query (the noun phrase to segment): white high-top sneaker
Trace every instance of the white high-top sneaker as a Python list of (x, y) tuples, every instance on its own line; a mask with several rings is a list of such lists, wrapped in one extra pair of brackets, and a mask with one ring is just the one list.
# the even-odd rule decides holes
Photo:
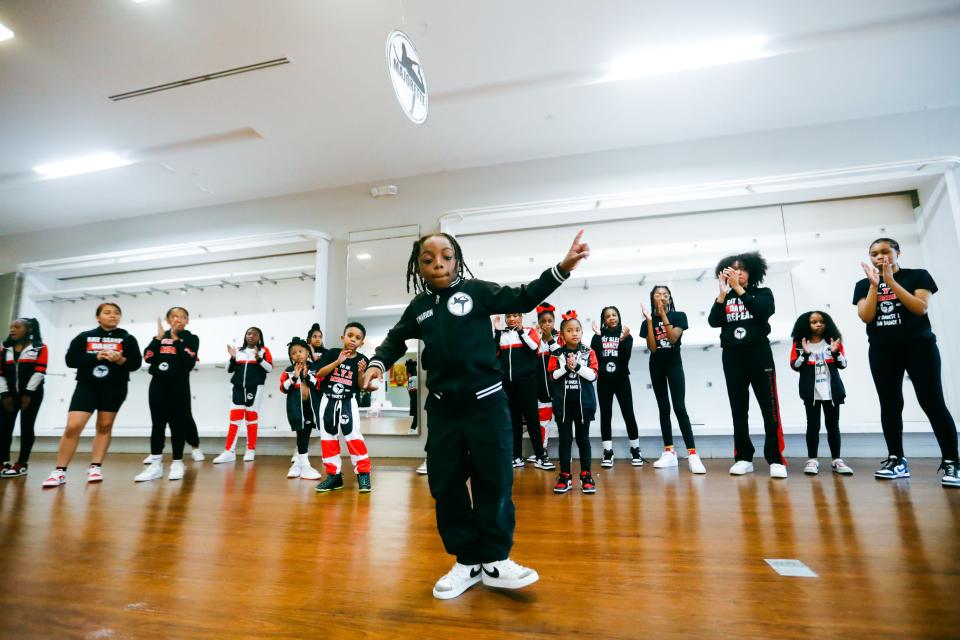
[(787, 467), (785, 465), (777, 463), (770, 464), (769, 474), (771, 478), (784, 479), (788, 477)]
[(300, 477), (301, 479), (310, 480), (315, 480), (319, 479), (323, 476), (319, 471), (312, 467), (309, 461), (308, 454), (301, 454), (300, 459), (301, 470)]
[(659, 459), (653, 463), (654, 468), (670, 468), (679, 466), (676, 452), (673, 450), (664, 450)]
[(244, 462), (254, 461), (256, 457), (255, 450), (251, 449), (247, 449), (243, 457)]
[(302, 463), (299, 454), (294, 457), (294, 460), (289, 470), (288, 471), (287, 478), (299, 478), (301, 474), (302, 470)]
[(205, 455), (200, 448), (194, 448), (191, 452), (191, 456), (194, 461), (201, 462), (205, 460)]
[(213, 459), (213, 464), (218, 464), (232, 462), (236, 461), (236, 455), (234, 451), (228, 450), (224, 450)]
[(142, 472), (135, 477), (135, 482), (141, 482), (150, 481), (163, 478), (164, 469), (162, 460), (162, 456), (152, 456), (152, 462)]
[(754, 472), (754, 466), (752, 462), (748, 461), (740, 460), (730, 467), (729, 473), (732, 475), (742, 475)]
[(706, 469), (699, 455), (694, 453), (688, 455), (688, 466), (690, 471), (695, 474), (706, 474)]
[(427, 467), (427, 463), (426, 458), (421, 465), (416, 469), (416, 473), (420, 475), (427, 475), (428, 472)]
[(176, 480), (180, 480), (184, 477), (185, 469), (184, 464), (182, 460), (173, 460), (168, 474), (168, 480), (174, 481)]

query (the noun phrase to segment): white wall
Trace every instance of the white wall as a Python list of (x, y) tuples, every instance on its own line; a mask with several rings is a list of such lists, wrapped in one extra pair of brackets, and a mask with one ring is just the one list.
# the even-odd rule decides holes
[[(351, 231), (401, 224), (420, 224), (424, 231), (437, 227), (437, 218), (448, 210), (550, 199), (750, 178), (945, 155), (960, 155), (960, 108), (950, 108), (775, 131), (596, 153), (450, 172), (397, 180), (401, 194), (396, 198), (371, 199), (366, 184), (129, 219), (54, 231), (0, 237), (0, 271), (11, 271), (20, 262), (224, 236), (223, 228), (236, 235), (310, 228), (332, 235), (328, 289), (328, 329), (344, 325), (346, 234)], [(384, 443), (379, 451), (418, 456), (423, 444), (399, 438)], [(940, 275), (941, 287), (950, 274)], [(556, 247), (558, 257), (565, 247)]]

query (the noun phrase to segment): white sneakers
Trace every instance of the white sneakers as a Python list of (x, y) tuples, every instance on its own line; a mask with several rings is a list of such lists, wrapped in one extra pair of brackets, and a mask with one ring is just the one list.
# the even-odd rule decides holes
[(102, 482), (103, 478), (103, 473), (101, 465), (91, 465), (88, 467), (87, 478), (87, 483), (95, 483)]
[(320, 479), (322, 474), (319, 471), (312, 467), (309, 461), (308, 454), (297, 454), (295, 457), (296, 459), (288, 471), (287, 478), (299, 478), (307, 480), (315, 480)]
[(476, 565), (464, 565), (456, 562), (450, 571), (438, 580), (433, 589), (434, 597), (440, 599), (451, 599), (458, 596), (474, 585), (480, 582), (489, 587), (508, 589), (518, 589), (531, 585), (540, 579), (537, 572), (530, 568), (522, 566), (509, 559)]
[(224, 463), (233, 462), (236, 460), (236, 455), (234, 451), (224, 450), (213, 459), (213, 464), (220, 464)]
[(788, 477), (787, 469), (785, 465), (777, 463), (770, 464), (769, 474), (771, 478), (776, 478), (783, 479)]
[(730, 467), (729, 471), (730, 475), (734, 475), (738, 476), (754, 472), (754, 467), (753, 462), (741, 460), (736, 462)]
[(163, 477), (163, 467), (162, 456), (152, 456), (152, 460), (149, 466), (134, 478), (135, 482), (142, 482), (160, 479)]
[(65, 472), (60, 469), (54, 469), (42, 484), (44, 488), (58, 487), (66, 482)]
[(804, 474), (809, 475), (817, 475), (819, 472), (819, 462), (815, 459), (809, 459), (806, 463), (803, 470)]
[[(184, 477), (185, 467), (182, 460), (173, 460), (168, 475), (168, 480), (173, 481), (180, 480)], [(162, 471), (162, 465), (161, 467), (161, 473)]]
[(191, 452), (191, 456), (194, 461), (201, 462), (205, 460), (205, 455), (200, 448), (194, 448)]
[(433, 589), (433, 597), (443, 600), (455, 598), (477, 583), (481, 582), (481, 565), (466, 565), (455, 562), (451, 570), (436, 582)]
[(853, 469), (848, 466), (842, 459), (838, 458), (832, 461), (831, 466), (833, 472), (842, 475), (853, 475)]
[(417, 467), (416, 472), (419, 475), (427, 475), (428, 471), (427, 470), (427, 463), (426, 458), (421, 465)]
[(673, 450), (664, 450), (659, 459), (653, 463), (654, 468), (672, 468), (678, 466), (678, 458), (676, 452)]
[(690, 471), (695, 474), (706, 474), (706, 469), (700, 458), (698, 454), (693, 453), (688, 455), (688, 466)]
[(255, 450), (247, 449), (243, 457), (243, 461), (246, 462), (254, 461), (256, 457)]

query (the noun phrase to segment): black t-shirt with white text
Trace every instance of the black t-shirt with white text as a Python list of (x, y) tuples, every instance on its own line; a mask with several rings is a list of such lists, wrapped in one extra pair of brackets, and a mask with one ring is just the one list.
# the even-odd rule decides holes
[[(671, 343), (667, 335), (667, 330), (662, 318), (658, 315), (654, 315), (652, 321), (654, 338), (657, 343), (657, 349), (651, 355), (654, 357), (663, 357), (679, 352), (681, 346), (682, 336), (674, 343)], [(666, 315), (668, 322), (672, 327), (684, 330), (689, 328), (686, 313), (677, 311), (668, 311)], [(648, 326), (646, 322), (641, 325), (640, 332), (640, 336), (646, 340), (648, 332)]]
[[(341, 363), (329, 374), (323, 380), (321, 386), (322, 393), (333, 400), (345, 400), (359, 394), (361, 381), (358, 368), (360, 362), (369, 363), (369, 358), (361, 354), (357, 354)], [(336, 348), (326, 349), (317, 364), (317, 370), (334, 362), (338, 359), (342, 349)]]
[[(909, 311), (896, 296), (891, 287), (886, 284), (881, 275), (877, 293), (877, 307), (875, 319), (866, 325), (869, 342), (892, 342), (921, 339), (934, 339), (928, 314), (916, 315)], [(914, 269), (900, 268), (894, 274), (894, 280), (911, 294), (920, 288), (935, 293), (938, 289), (931, 275), (924, 269)], [(869, 280), (865, 278), (856, 283), (853, 298), (854, 305), (867, 296), (870, 286)]]

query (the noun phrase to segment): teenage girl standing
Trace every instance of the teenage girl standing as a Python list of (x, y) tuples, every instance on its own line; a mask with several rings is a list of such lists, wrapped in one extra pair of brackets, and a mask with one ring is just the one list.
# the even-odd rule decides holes
[(232, 345), (226, 346), (230, 357), (227, 372), (231, 373), (232, 393), (232, 403), (229, 416), (229, 425), (225, 448), (213, 461), (216, 464), (236, 461), (235, 450), (241, 423), (245, 423), (247, 436), (245, 453), (243, 458), (244, 462), (255, 460), (255, 453), (258, 431), (258, 421), (266, 377), (273, 367), (272, 355), (264, 344), (262, 331), (257, 327), (250, 327), (245, 332), (242, 347), (238, 349)]
[(150, 481), (161, 478), (163, 474), (162, 458), (166, 429), (169, 424), (172, 446), (172, 461), (168, 476), (168, 480), (181, 480), (184, 474), (183, 453), (191, 419), (191, 394), (189, 377), (198, 360), (199, 338), (185, 329), (190, 315), (184, 307), (171, 307), (166, 314), (166, 319), (170, 326), (169, 330), (164, 330), (162, 322), (157, 319), (157, 334), (144, 351), (144, 359), (149, 365), (148, 373), (152, 376), (148, 392), (148, 398), (152, 422), (151, 439), (151, 464), (134, 478), (136, 482)]
[(958, 439), (955, 423), (946, 405), (942, 387), (940, 355), (927, 313), (930, 296), (939, 290), (932, 277), (925, 269), (908, 269), (899, 266), (900, 244), (891, 238), (878, 238), (869, 247), (870, 264), (860, 263), (867, 277), (855, 285), (853, 302), (858, 308), (858, 315), (865, 324), (869, 343), (869, 362), (879, 399), (883, 432), (888, 450), (888, 456), (874, 475), (879, 478), (890, 479), (909, 477), (910, 473), (902, 442), (903, 379), (906, 372), (913, 384), (917, 399), (932, 427), (941, 451), (942, 484), (946, 487), (960, 487), (958, 472)]
[(612, 437), (612, 419), (613, 399), (616, 398), (626, 425), (629, 442), (632, 466), (640, 466), (644, 464), (639, 444), (639, 432), (634, 412), (632, 394), (629, 375), (629, 362), (632, 354), (633, 340), (628, 327), (622, 325), (620, 313), (616, 306), (607, 306), (601, 310), (601, 326), (594, 324), (594, 334), (590, 347), (595, 353), (599, 363), (599, 377), (597, 383), (597, 391), (599, 399), (601, 438), (603, 449), (601, 466), (607, 468), (614, 467), (614, 455)]
[(654, 464), (654, 468), (669, 468), (678, 466), (678, 458), (674, 447), (670, 414), (671, 400), (688, 455), (688, 466), (691, 472), (698, 474), (706, 474), (706, 469), (697, 453), (690, 419), (685, 406), (685, 377), (681, 356), (682, 333), (688, 328), (687, 314), (676, 310), (670, 289), (662, 284), (651, 289), (650, 302), (653, 314), (642, 307), (646, 323), (641, 327), (641, 337), (645, 338), (650, 355), (649, 366), (652, 387), (658, 406), (661, 431), (664, 444), (664, 452)]
[[(42, 339), (38, 322), (32, 318), (20, 318), (11, 323), (10, 332), (0, 351), (0, 466), (0, 477), (5, 478), (19, 477), (27, 474), (29, 457), (35, 440), (34, 426), (44, 395), (43, 385), (48, 363), (48, 350)], [(18, 413), (20, 417), (20, 452), (17, 462), (11, 465), (9, 461), (13, 433)]]
[(719, 280), (719, 293), (708, 315), (709, 326), (721, 328), (722, 362), (733, 422), (735, 464), (729, 469), (732, 476), (753, 472), (754, 447), (750, 438), (748, 421), (749, 395), (751, 387), (760, 407), (765, 431), (764, 456), (770, 467), (770, 478), (787, 478), (786, 461), (782, 454), (784, 445), (777, 393), (775, 366), (768, 337), (770, 330), (769, 318), (775, 313), (774, 297), (770, 289), (760, 286), (766, 274), (767, 263), (758, 252), (727, 256), (717, 264), (716, 273)]
[(43, 484), (44, 488), (57, 487), (66, 482), (66, 469), (76, 450), (80, 434), (93, 413), (97, 411), (96, 432), (92, 447), (91, 462), (87, 476), (87, 482), (99, 482), (103, 479), (102, 462), (108, 449), (116, 416), (127, 395), (130, 372), (139, 369), (142, 359), (136, 338), (118, 327), (122, 314), (119, 304), (106, 302), (97, 306), (96, 317), (99, 327), (79, 334), (71, 342), (66, 355), (66, 365), (77, 370), (76, 376), (77, 384), (69, 407), (66, 428), (60, 442), (56, 467)]
[(803, 472), (808, 475), (819, 474), (818, 454), (821, 411), (825, 419), (829, 448), (833, 459), (831, 467), (836, 474), (850, 475), (854, 472), (840, 457), (841, 436), (839, 426), (839, 407), (844, 401), (846, 393), (839, 373), (847, 364), (840, 333), (833, 320), (827, 313), (819, 310), (805, 313), (798, 318), (792, 331), (793, 344), (790, 357), (791, 368), (800, 373), (799, 394), (805, 405), (807, 424), (806, 439), (808, 451), (808, 459)]

